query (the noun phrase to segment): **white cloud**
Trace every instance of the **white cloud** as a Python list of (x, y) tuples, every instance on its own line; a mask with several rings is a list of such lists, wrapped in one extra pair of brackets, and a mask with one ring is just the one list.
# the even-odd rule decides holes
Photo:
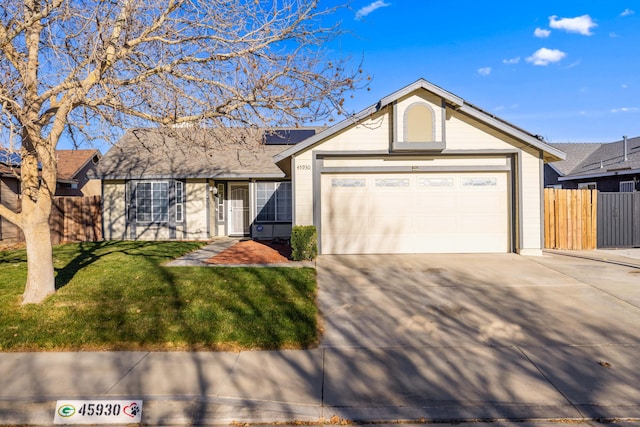
[(617, 34), (614, 32), (610, 32), (609, 35), (610, 38), (617, 38)]
[(640, 108), (634, 107), (620, 107), (622, 108), (612, 109), (609, 111), (612, 113), (622, 113), (639, 111), (640, 109)]
[(503, 59), (502, 61), (504, 64), (511, 65), (519, 63), (520, 59), (519, 55), (518, 57)]
[(482, 67), (477, 70), (478, 74), (482, 76), (486, 76), (490, 75), (492, 71), (491, 67)]
[(380, 8), (389, 6), (391, 5), (383, 0), (376, 0), (368, 5), (363, 7), (356, 12), (355, 19), (359, 20)]
[(635, 11), (634, 11), (630, 9), (626, 8), (620, 15), (621, 16), (629, 16), (635, 14)]
[(590, 30), (595, 27), (597, 27), (597, 25), (588, 14), (572, 18), (564, 18), (558, 19), (555, 15), (549, 17), (549, 25), (551, 28), (563, 30), (572, 33), (576, 33), (584, 35), (593, 35)]
[(620, 86), (624, 89), (627, 89), (628, 87), (628, 85), (627, 84), (623, 84)]
[(537, 66), (546, 66), (552, 63), (558, 62), (562, 60), (566, 55), (566, 53), (556, 49), (541, 48), (535, 52), (529, 57), (525, 60)]
[(534, 32), (534, 36), (540, 38), (547, 38), (550, 36), (551, 32), (549, 29), (536, 28)]

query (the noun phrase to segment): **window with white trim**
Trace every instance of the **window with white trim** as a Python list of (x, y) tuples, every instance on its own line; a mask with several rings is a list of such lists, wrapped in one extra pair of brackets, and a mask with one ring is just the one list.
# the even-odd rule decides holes
[(218, 221), (220, 221), (221, 222), (225, 220), (224, 199), (225, 201), (225, 184), (217, 184), (217, 203)]
[(175, 181), (175, 191), (176, 213), (176, 222), (180, 223), (184, 221), (184, 183), (181, 181)]
[(587, 182), (583, 183), (578, 183), (578, 189), (588, 189), (592, 190), (597, 189), (597, 183), (595, 182)]
[(169, 217), (168, 213), (169, 209), (169, 183), (165, 181), (163, 182), (140, 182), (136, 184), (136, 221), (146, 223), (164, 223), (168, 222)]
[(292, 222), (292, 195), (290, 182), (256, 182), (256, 197), (257, 221), (262, 222)]
[(621, 181), (619, 184), (619, 192), (634, 192), (635, 188), (635, 182), (632, 180), (628, 181)]

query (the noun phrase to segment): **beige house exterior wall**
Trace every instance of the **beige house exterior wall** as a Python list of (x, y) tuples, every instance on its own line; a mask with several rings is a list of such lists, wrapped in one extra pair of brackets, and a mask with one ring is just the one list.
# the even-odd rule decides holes
[[(208, 239), (207, 230), (207, 201), (206, 180), (192, 181), (185, 182), (185, 206), (186, 236), (183, 224), (176, 224), (176, 240), (204, 240)], [(127, 184), (125, 180), (111, 180), (103, 182), (103, 212), (105, 228), (104, 237), (108, 240), (126, 240), (131, 238), (130, 231), (127, 227), (126, 208), (126, 190)], [(136, 235), (139, 240), (170, 240), (169, 228), (165, 226), (147, 225), (136, 224)]]
[(520, 151), (521, 172), (520, 175), (521, 182), (519, 186), (520, 196), (519, 215), (522, 220), (519, 253), (525, 255), (542, 255), (543, 239), (543, 214), (542, 210), (543, 202), (542, 198), (543, 178), (543, 163), (538, 152), (530, 149)]
[[(447, 154), (440, 157), (438, 153), (427, 152), (422, 156), (413, 154), (402, 158), (385, 159), (381, 156), (373, 157), (358, 157), (357, 152), (362, 151), (388, 152), (394, 133), (393, 118), (393, 105), (370, 117), (360, 124), (354, 125), (294, 155), (292, 162), (292, 171), (294, 186), (294, 225), (314, 225), (314, 211), (313, 152), (349, 152), (349, 158), (334, 159), (326, 157), (324, 167), (364, 167), (401, 166), (409, 163), (417, 167), (426, 166), (460, 167), (466, 170), (475, 166), (506, 166), (508, 156), (514, 156), (512, 167), (514, 182), (512, 206), (514, 221), (512, 233), (517, 252), (529, 255), (540, 255), (542, 246), (542, 216), (541, 207), (542, 169), (541, 151), (476, 119), (450, 108), (446, 109), (444, 136)], [(424, 92), (420, 94), (412, 94), (399, 100), (395, 108), (397, 123), (395, 127), (398, 139), (402, 139), (402, 119), (405, 109), (416, 102), (427, 102), (437, 112), (442, 111), (440, 97)], [(464, 152), (467, 157), (450, 157), (454, 151)], [(469, 153), (477, 150), (484, 154), (469, 158)], [(442, 116), (433, 121), (437, 130)], [(493, 150), (500, 151), (494, 156), (486, 155)]]
[(105, 240), (117, 240), (128, 239), (126, 223), (126, 184), (124, 180), (116, 181), (104, 181), (102, 189), (103, 193), (103, 221), (105, 226), (103, 232)]
[(311, 150), (307, 150), (294, 157), (292, 167), (294, 194), (294, 225), (313, 225), (313, 177), (312, 173), (313, 151), (384, 151), (389, 149), (389, 141), (391, 129), (390, 116), (386, 109), (383, 112), (376, 114), (360, 123), (353, 126), (333, 136)]
[(205, 180), (192, 181), (187, 180), (185, 187), (185, 194), (186, 198), (185, 209), (186, 215), (185, 215), (187, 231), (185, 238), (188, 240), (205, 240), (208, 238), (207, 233), (207, 186)]
[(443, 136), (442, 117), (445, 111), (442, 107), (442, 99), (435, 95), (425, 91), (422, 91), (401, 99), (397, 103), (396, 109), (398, 125), (396, 129), (398, 141), (405, 141), (405, 127), (403, 121), (403, 119), (408, 108), (416, 104), (426, 104), (433, 112), (433, 121), (434, 141), (443, 141)]

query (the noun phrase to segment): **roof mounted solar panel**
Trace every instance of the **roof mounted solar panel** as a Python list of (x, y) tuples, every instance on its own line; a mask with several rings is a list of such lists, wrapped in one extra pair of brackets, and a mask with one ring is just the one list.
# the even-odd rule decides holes
[(21, 163), (21, 158), (19, 154), (17, 153), (2, 149), (0, 149), (0, 163), (4, 164), (8, 166), (19, 166)]
[(275, 129), (271, 130), (265, 131), (264, 138), (264, 143), (267, 145), (294, 145), (307, 139), (315, 135), (315, 129)]

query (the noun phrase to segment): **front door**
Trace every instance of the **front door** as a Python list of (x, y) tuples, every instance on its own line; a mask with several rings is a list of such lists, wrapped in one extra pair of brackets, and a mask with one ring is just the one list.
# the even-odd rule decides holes
[(249, 190), (247, 184), (230, 184), (229, 207), (229, 235), (249, 235)]

